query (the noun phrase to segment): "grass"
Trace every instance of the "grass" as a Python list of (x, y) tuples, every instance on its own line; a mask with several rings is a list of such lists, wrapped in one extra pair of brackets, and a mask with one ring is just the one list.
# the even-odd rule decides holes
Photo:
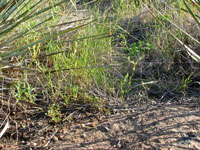
[[(32, 16), (29, 20), (24, 19), (23, 23), (18, 25), (11, 30), (12, 27), (4, 33), (0, 31), (0, 47), (2, 51), (8, 47), (9, 51), (5, 51), (0, 54), (2, 62), (1, 73), (2, 91), (16, 100), (13, 110), (19, 110), (23, 108), (27, 113), (34, 107), (39, 108), (38, 113), (43, 112), (52, 122), (59, 123), (66, 119), (65, 112), (66, 109), (81, 109), (88, 106), (96, 112), (111, 113), (112, 108), (108, 108), (109, 98), (119, 98), (121, 103), (131, 99), (140, 103), (157, 99), (157, 101), (168, 100), (175, 97), (179, 97), (183, 92), (190, 96), (190, 88), (199, 86), (195, 84), (199, 79), (198, 70), (200, 66), (187, 53), (184, 48), (186, 44), (193, 48), (189, 53), (194, 52), (199, 54), (199, 33), (193, 31), (200, 29), (196, 24), (194, 16), (198, 10), (192, 10), (192, 16), (186, 11), (181, 10), (185, 7), (183, 3), (174, 3), (166, 8), (160, 4), (156, 5), (150, 2), (146, 2), (145, 5), (140, 1), (135, 4), (136, 1), (117, 0), (115, 4), (111, 2), (111, 6), (102, 11), (101, 5), (94, 7), (94, 5), (86, 5), (76, 6), (68, 2), (52, 8), (48, 11), (40, 15), (39, 20), (36, 16)], [(32, 12), (32, 3), (28, 3), (20, 12)], [(87, 13), (82, 12), (78, 9), (89, 9)], [(75, 21), (69, 16), (75, 16)], [(42, 22), (38, 29), (38, 22)], [(3, 97), (1, 101), (6, 101)], [(107, 0), (105, 4), (110, 3)], [(20, 67), (16, 66), (20, 63)], [(66, 20), (63, 22), (59, 20)]]

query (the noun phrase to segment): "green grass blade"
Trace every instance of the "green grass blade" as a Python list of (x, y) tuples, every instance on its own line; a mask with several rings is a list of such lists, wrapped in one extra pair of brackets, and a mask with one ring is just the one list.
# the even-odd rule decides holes
[(22, 0), (18, 2), (17, 0), (16, 3), (11, 5), (9, 10), (7, 11), (6, 12), (4, 16), (2, 16), (3, 18), (2, 17), (3, 21), (6, 21), (17, 9), (17, 7), (18, 9), (20, 5), (21, 6), (25, 1), (26, 0)]
[[(162, 14), (161, 12), (154, 8), (153, 9), (166, 20), (178, 29), (186, 35), (191, 39), (200, 45), (200, 41), (199, 41), (193, 37), (191, 36), (193, 35), (191, 35), (181, 28), (174, 23), (169, 19)], [(142, 4), (151, 12), (152, 16), (153, 14), (146, 5), (147, 4)], [(155, 18), (156, 18), (155, 14), (154, 17)], [(161, 21), (160, 23), (162, 24)]]
[[(29, 32), (31, 30), (27, 29), (26, 30), (22, 32), (11, 36), (6, 39), (11, 39), (3, 43), (1, 43), (0, 48), (3, 47), (3, 46), (8, 44), (23, 36)], [(33, 26), (31, 29), (34, 29), (38, 27), (44, 23), (47, 22), (53, 18), (51, 17)]]
[(200, 26), (200, 22), (199, 21), (192, 11), (191, 9), (185, 0), (183, 0), (184, 4), (191, 15), (199, 26)]
[[(64, 0), (62, 1), (57, 3), (52, 6), (50, 6), (39, 11), (35, 13), (31, 13), (31, 16), (29, 13), (29, 15), (25, 17), (21, 20), (17, 22), (13, 25), (7, 29), (1, 32), (0, 31), (0, 36), (7, 34), (10, 32), (19, 25), (24, 22), (28, 20), (41, 14), (53, 8), (54, 7), (58, 6), (67, 1), (69, 0)], [(2, 30), (1, 28), (0, 30)]]
[[(80, 28), (85, 26), (89, 24), (88, 22), (87, 24), (85, 24), (72, 28), (64, 30), (58, 33), (56, 33), (52, 35), (46, 37), (40, 40), (34, 42), (30, 44), (24, 46), (17, 49), (11, 50), (11, 51), (6, 53), (0, 54), (0, 56), (3, 60), (6, 59), (10, 58), (14, 56), (19, 56), (21, 55), (29, 52), (30, 51), (26, 50), (25, 49), (26, 49), (35, 45), (46, 41), (56, 37), (64, 34), (69, 32)], [(26, 51), (22, 51), (24, 50), (25, 50)]]
[[(168, 33), (182, 45), (183, 45), (186, 50), (186, 51), (189, 55), (193, 59), (197, 62), (199, 63), (200, 61), (200, 56), (197, 54), (190, 48), (186, 45), (177, 37), (162, 23), (150, 9), (144, 4), (143, 4), (151, 14), (158, 22), (160, 24), (166, 29)], [(166, 18), (162, 13), (157, 10), (155, 11), (157, 12), (163, 17), (166, 19), (176, 27), (179, 29), (182, 29), (180, 28), (175, 24)], [(186, 32), (184, 30), (180, 30), (183, 31), (188, 34), (185, 34), (190, 36), (188, 37), (193, 37), (191, 36)], [(200, 43), (198, 40), (195, 39), (195, 41), (197, 41), (197, 43)]]
[(15, 0), (17, 1), (13, 0), (8, 2), (1, 8), (0, 9), (0, 20), (6, 21), (7, 18), (12, 14), (13, 14), (14, 10), (15, 12), (16, 10), (19, 6), (25, 2), (25, 0)]

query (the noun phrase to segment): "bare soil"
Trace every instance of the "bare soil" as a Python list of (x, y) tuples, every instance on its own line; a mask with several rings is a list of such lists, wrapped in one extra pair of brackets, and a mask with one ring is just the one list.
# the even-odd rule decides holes
[(60, 141), (56, 142), (56, 145), (51, 145), (56, 149), (76, 148), (87, 149), (178, 149), (200, 149), (200, 108), (200, 98), (178, 103), (168, 103), (164, 104), (148, 105), (141, 109), (135, 108), (129, 108), (125, 111), (121, 111), (102, 120), (98, 121), (94, 121), (89, 124), (94, 127), (90, 127), (86, 124), (70, 130), (63, 137), (64, 141)]
[(140, 106), (137, 107), (129, 105), (125, 108), (121, 109), (114, 109), (112, 114), (110, 115), (95, 114), (91, 112), (83, 113), (84, 114), (79, 113), (79, 119), (70, 122), (68, 121), (61, 124), (54, 125), (41, 118), (36, 120), (28, 121), (27, 122), (23, 120), (20, 122), (29, 123), (29, 128), (18, 130), (18, 135), (13, 137), (13, 139), (9, 137), (17, 133), (14, 125), (12, 132), (3, 138), (0, 142), (2, 149), (137, 149), (141, 150), (145, 149), (176, 149), (174, 150), (187, 149), (196, 150), (200, 149), (200, 98), (188, 98), (183, 101), (174, 103), (153, 104)]

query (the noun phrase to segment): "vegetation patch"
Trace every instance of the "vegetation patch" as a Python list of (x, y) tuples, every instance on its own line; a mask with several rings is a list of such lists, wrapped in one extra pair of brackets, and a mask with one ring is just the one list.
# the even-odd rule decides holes
[[(200, 78), (199, 70), (200, 54), (200, 37), (199, 12), (200, 8), (198, 2), (182, 1), (171, 1), (167, 2), (161, 1), (121, 0), (111, 1), (107, 0), (85, 1), (67, 0), (45, 1), (14, 0), (8, 2), (4, 0), (0, 4), (0, 58), (1, 106), (0, 117), (1, 128), (0, 136), (2, 140), (1, 145), (6, 149), (13, 144), (17, 146), (24, 145), (29, 148), (48, 148), (52, 141), (59, 141), (53, 138), (56, 133), (60, 132), (63, 124), (67, 127), (78, 124), (86, 125), (84, 121), (99, 121), (104, 117), (115, 115), (119, 110), (131, 107), (139, 107), (143, 105), (158, 104), (165, 102), (176, 102), (182, 99), (199, 98)], [(36, 137), (41, 137), (38, 147)], [(97, 126), (94, 122), (91, 127)]]

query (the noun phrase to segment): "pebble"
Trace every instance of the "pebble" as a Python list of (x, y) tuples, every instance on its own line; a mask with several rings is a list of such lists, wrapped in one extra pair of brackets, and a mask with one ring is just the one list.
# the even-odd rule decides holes
[(58, 137), (56, 136), (54, 136), (53, 139), (55, 141), (59, 141)]

